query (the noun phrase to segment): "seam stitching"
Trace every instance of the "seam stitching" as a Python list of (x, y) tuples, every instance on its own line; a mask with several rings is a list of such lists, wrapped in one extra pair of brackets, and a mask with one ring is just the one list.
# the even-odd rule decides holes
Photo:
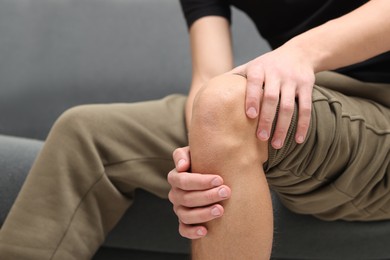
[(74, 211), (73, 215), (72, 215), (65, 231), (57, 246), (56, 246), (50, 259), (53, 259), (59, 248), (62, 243), (67, 235), (71, 225), (75, 217), (75, 216), (79, 209), (81, 205), (84, 201), (85, 199), (91, 191), (96, 185), (97, 183), (101, 181), (104, 175), (104, 173), (102, 173), (99, 178), (95, 181), (83, 196), (80, 201), (75, 210)]

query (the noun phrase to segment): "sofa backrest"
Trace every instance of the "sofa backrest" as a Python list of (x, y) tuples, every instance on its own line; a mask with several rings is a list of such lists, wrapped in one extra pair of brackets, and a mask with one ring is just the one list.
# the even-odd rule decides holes
[[(0, 4), (0, 134), (20, 136), (44, 139), (54, 121), (64, 110), (75, 105), (87, 103), (128, 102), (162, 97), (170, 93), (186, 93), (190, 82), (191, 69), (187, 31), (178, 0), (25, 0), (2, 0)], [(256, 56), (268, 49), (268, 45), (261, 40), (253, 26), (242, 13), (234, 9), (233, 19), (234, 42), (238, 64)]]

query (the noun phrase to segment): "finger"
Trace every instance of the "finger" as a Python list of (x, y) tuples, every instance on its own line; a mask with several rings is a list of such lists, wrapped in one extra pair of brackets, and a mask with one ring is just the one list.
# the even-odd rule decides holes
[(172, 187), (187, 191), (205, 190), (210, 189), (214, 187), (217, 187), (223, 184), (223, 178), (218, 175), (207, 174), (189, 173), (186, 172), (178, 173), (175, 168), (174, 170), (170, 171), (167, 178), (169, 183)]
[(214, 205), (213, 205), (206, 207), (194, 208), (178, 207), (176, 211), (176, 213), (182, 223), (187, 225), (194, 224), (205, 223), (222, 216), (224, 212), (224, 210), (222, 206), (218, 204)]
[(215, 188), (203, 191), (185, 191), (178, 189), (171, 189), (169, 196), (169, 200), (175, 205), (179, 205), (192, 208), (197, 207), (201, 207), (217, 203), (230, 198), (231, 194), (231, 190), (227, 186), (223, 185), (222, 186)]
[(289, 128), (291, 123), (292, 116), (294, 111), (295, 103), (295, 92), (296, 87), (291, 84), (287, 84), (282, 88), (278, 116), (276, 125), (271, 144), (276, 149), (280, 149), (283, 145)]
[(279, 79), (274, 79), (270, 78), (270, 80), (266, 79), (264, 89), (261, 108), (261, 112), (258, 127), (258, 138), (263, 141), (267, 141), (269, 139), (273, 121), (275, 117), (277, 107), (279, 100), (280, 87), (280, 83)]
[(306, 138), (307, 134), (310, 124), (312, 105), (312, 97), (311, 88), (308, 89), (308, 90), (298, 94), (298, 122), (297, 129), (295, 137), (296, 142), (299, 143), (303, 143)]
[(257, 117), (259, 113), (260, 101), (260, 97), (262, 93), (262, 89), (264, 81), (264, 75), (263, 70), (258, 66), (254, 66), (256, 67), (252, 67), (248, 68), (247, 75), (246, 98), (245, 105), (246, 113), (248, 117), (253, 119)]
[(189, 146), (185, 146), (187, 147), (178, 148), (174, 150), (173, 154), (173, 158), (177, 171), (182, 172), (187, 171), (190, 167), (190, 153)]
[(179, 223), (179, 231), (180, 235), (186, 238), (191, 239), (198, 239), (203, 237), (207, 234), (207, 230), (204, 226), (196, 225), (197, 226), (191, 225), (187, 225), (180, 222)]

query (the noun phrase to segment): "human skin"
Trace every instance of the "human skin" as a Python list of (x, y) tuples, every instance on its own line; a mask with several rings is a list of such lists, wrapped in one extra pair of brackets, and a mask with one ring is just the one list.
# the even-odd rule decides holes
[[(335, 69), (357, 63), (390, 50), (390, 21), (387, 16), (390, 11), (390, 0), (372, 0), (355, 10), (343, 16), (325, 23), (293, 38), (277, 49), (273, 51), (260, 56), (234, 69), (233, 72), (245, 75), (247, 79), (246, 109), (248, 117), (255, 118), (260, 114), (258, 137), (264, 141), (269, 139), (272, 123), (276, 113), (276, 109), (280, 101), (280, 107), (275, 131), (271, 143), (273, 147), (277, 149), (282, 147), (292, 117), (294, 100), (297, 96), (299, 110), (298, 126), (295, 137), (297, 143), (302, 143), (305, 139), (310, 120), (311, 106), (311, 96), (315, 73)], [(260, 111), (260, 96), (264, 96)]]
[[(212, 172), (222, 177), (231, 190), (231, 198), (220, 204), (227, 212), (223, 218), (216, 219), (205, 224), (209, 234), (202, 239), (194, 240), (192, 244), (193, 259), (269, 259), (272, 245), (273, 221), (270, 194), (262, 165), (267, 160), (268, 152), (267, 142), (263, 142), (257, 139), (256, 134), (257, 122), (245, 117), (244, 102), (246, 79), (239, 75), (225, 74), (212, 80), (200, 90), (195, 100), (191, 125), (189, 132), (189, 142), (191, 150), (192, 171), (197, 172)], [(176, 213), (184, 217), (180, 220), (187, 224), (191, 223), (191, 215), (186, 216), (184, 207), (175, 208)], [(175, 197), (170, 193), (171, 201), (179, 200), (183, 197)], [(184, 201), (184, 203), (190, 203), (194, 201)], [(171, 184), (176, 180), (170, 179)]]
[[(297, 96), (300, 108), (311, 105), (311, 92), (314, 79), (314, 73), (326, 70), (334, 69), (359, 62), (389, 50), (390, 46), (390, 21), (387, 16), (390, 11), (390, 0), (373, 0), (344, 16), (326, 23), (294, 38), (279, 48), (232, 70), (231, 73), (238, 73), (248, 77), (245, 110), (248, 111), (248, 93), (250, 88), (257, 88), (257, 93), (264, 98), (260, 104), (269, 102), (270, 112), (277, 102), (280, 102), (281, 111), (273, 137), (270, 141), (274, 148), (278, 148), (281, 144), (290, 123), (289, 114), (291, 100), (286, 102), (286, 95), (290, 99)], [(228, 199), (231, 194), (229, 189), (219, 175), (214, 175), (210, 170), (195, 178), (189, 178), (186, 173), (190, 168), (191, 162), (188, 148), (179, 148), (173, 155), (176, 167), (170, 174), (171, 178), (178, 180), (171, 184), (172, 188), (171, 192), (173, 197), (185, 196), (189, 200), (196, 200), (200, 197), (207, 196), (208, 200), (203, 199), (201, 204), (192, 207), (180, 204), (179, 200), (172, 201), (174, 208), (186, 208), (178, 213), (179, 220), (183, 219), (181, 213), (182, 211), (191, 216), (191, 224), (185, 224), (180, 221), (179, 231), (182, 235), (191, 239), (198, 238), (207, 234), (207, 228), (203, 223), (222, 216), (226, 210), (217, 202)], [(202, 29), (218, 20), (220, 24), (219, 30), (225, 30), (229, 24), (218, 17), (207, 17), (197, 20), (189, 31), (192, 38), (198, 38), (198, 44), (192, 44), (193, 51), (193, 55), (202, 55)], [(192, 112), (192, 101), (203, 83), (209, 79), (205, 76), (202, 80), (194, 80), (200, 84), (191, 89), (187, 109), (187, 122), (189, 123)], [(296, 134), (296, 140), (300, 143), (305, 137), (307, 122), (302, 124), (302, 119), (311, 109), (300, 110), (298, 130)], [(205, 54), (203, 59), (194, 59), (203, 62), (195, 64), (197, 73), (212, 66), (216, 74), (218, 66), (204, 65), (201, 64), (209, 62)], [(269, 78), (279, 78), (276, 85), (271, 79), (264, 83), (264, 91), (258, 89), (253, 82)], [(232, 61), (228, 51), (224, 51), (228, 58), (216, 55), (221, 64), (227, 64)], [(261, 114), (257, 131), (258, 138), (264, 141), (268, 138), (261, 138), (262, 128), (268, 128), (262, 123)], [(230, 39), (223, 37), (216, 39), (210, 36), (215, 45), (220, 39), (225, 49)], [(222, 197), (218, 195), (218, 190), (223, 187), (227, 192), (227, 196)], [(211, 185), (210, 180), (217, 178), (223, 186)], [(216, 205), (220, 212), (216, 217), (210, 212)], [(273, 119), (274, 113), (265, 112), (269, 122)], [(186, 188), (180, 185), (181, 178), (185, 178)], [(202, 72), (202, 75), (217, 76), (212, 73)], [(194, 78), (202, 78), (195, 73)], [(209, 31), (205, 36), (213, 34)], [(187, 187), (197, 187), (189, 190)], [(224, 71), (228, 65), (220, 70)], [(253, 97), (254, 100), (261, 97)], [(182, 162), (179, 166), (178, 162)]]

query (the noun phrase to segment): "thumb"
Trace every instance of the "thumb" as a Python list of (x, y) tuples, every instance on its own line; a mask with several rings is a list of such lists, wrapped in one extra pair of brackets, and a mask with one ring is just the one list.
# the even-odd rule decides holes
[(188, 146), (180, 148), (177, 148), (173, 153), (173, 159), (175, 163), (175, 166), (178, 172), (183, 172), (189, 169), (190, 167), (190, 150)]

